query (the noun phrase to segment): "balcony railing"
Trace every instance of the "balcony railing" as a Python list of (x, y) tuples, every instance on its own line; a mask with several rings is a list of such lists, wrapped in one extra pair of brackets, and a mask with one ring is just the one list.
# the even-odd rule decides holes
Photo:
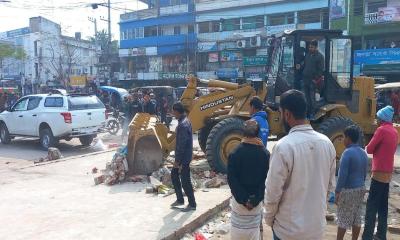
[(369, 13), (365, 14), (364, 21), (364, 22), (366, 25), (375, 24), (379, 23), (378, 18), (378, 12), (373, 12), (375, 13)]
[(153, 9), (149, 9), (141, 10), (137, 11), (123, 14), (120, 15), (120, 20), (121, 22), (135, 20), (145, 19), (150, 18), (157, 17), (158, 13), (158, 10), (155, 8), (151, 8)]
[(181, 5), (177, 5), (165, 7), (161, 7), (160, 10), (160, 15), (170, 15), (183, 13), (187, 13), (189, 11), (188, 4), (183, 4)]

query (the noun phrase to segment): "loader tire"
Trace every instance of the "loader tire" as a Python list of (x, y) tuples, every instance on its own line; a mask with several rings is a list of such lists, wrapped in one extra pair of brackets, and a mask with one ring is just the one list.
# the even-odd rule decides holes
[(206, 149), (206, 154), (208, 162), (211, 168), (217, 172), (223, 173), (227, 173), (227, 166), (229, 154), (239, 145), (243, 137), (243, 132), (244, 132), (242, 119), (231, 117), (233, 118), (227, 118), (221, 121), (214, 126), (210, 132), (207, 140)]
[(210, 132), (214, 126), (216, 124), (208, 124), (199, 130), (198, 135), (198, 142), (201, 149), (205, 154), (206, 152), (206, 148), (208, 136), (209, 136)]
[(339, 161), (342, 154), (345, 149), (344, 142), (344, 132), (345, 128), (352, 125), (356, 125), (359, 131), (360, 137), (358, 143), (361, 147), (364, 147), (364, 135), (362, 129), (355, 123), (349, 118), (343, 117), (332, 117), (323, 121), (318, 127), (318, 132), (319, 132), (327, 136), (332, 142), (335, 147), (336, 153), (336, 168), (338, 171), (339, 165)]

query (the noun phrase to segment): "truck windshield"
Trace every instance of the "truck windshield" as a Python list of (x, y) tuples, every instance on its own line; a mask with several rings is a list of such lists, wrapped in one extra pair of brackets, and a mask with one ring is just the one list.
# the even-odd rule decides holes
[(69, 107), (69, 111), (77, 110), (96, 109), (100, 109), (105, 108), (104, 104), (95, 96), (70, 96), (68, 97)]

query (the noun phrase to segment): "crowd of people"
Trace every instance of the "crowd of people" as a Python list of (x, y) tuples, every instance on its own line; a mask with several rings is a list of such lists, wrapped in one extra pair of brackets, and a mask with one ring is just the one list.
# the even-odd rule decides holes
[[(335, 202), (337, 206), (337, 239), (342, 240), (347, 230), (352, 229), (352, 239), (358, 239), (361, 230), (362, 206), (364, 197), (367, 192), (365, 184), (368, 173), (368, 160), (367, 153), (373, 155), (371, 174), (371, 181), (365, 213), (365, 223), (362, 240), (386, 239), (388, 210), (389, 185), (394, 167), (394, 157), (397, 147), (398, 139), (397, 132), (392, 123), (395, 111), (392, 106), (387, 106), (377, 112), (379, 126), (365, 150), (358, 144), (361, 137), (359, 129), (356, 125), (348, 126), (344, 131), (344, 143), (346, 148), (341, 157), (337, 181), (336, 180), (336, 150), (329, 138), (313, 129), (307, 119), (307, 101), (305, 95), (297, 90), (290, 90), (281, 95), (280, 107), (281, 115), (287, 135), (278, 141), (270, 154), (266, 148), (267, 142), (265, 137), (269, 131), (266, 116), (260, 107), (262, 101), (256, 97), (250, 101), (252, 118), (244, 122), (244, 137), (238, 147), (230, 154), (228, 164), (228, 183), (232, 192), (231, 207), (231, 240), (246, 239), (254, 240), (261, 239), (260, 229), (263, 221), (272, 228), (273, 240), (316, 239), (323, 239), (326, 222), (327, 201), (330, 193), (335, 193)], [(178, 120), (176, 150), (172, 179), (177, 199), (171, 206), (174, 208), (184, 204), (182, 186), (190, 203), (182, 211), (196, 211), (196, 203), (190, 178), (190, 164), (193, 146), (192, 131), (190, 122), (181, 103), (176, 103), (173, 108), (173, 113)], [(378, 222), (377, 230), (374, 234), (376, 218)]]

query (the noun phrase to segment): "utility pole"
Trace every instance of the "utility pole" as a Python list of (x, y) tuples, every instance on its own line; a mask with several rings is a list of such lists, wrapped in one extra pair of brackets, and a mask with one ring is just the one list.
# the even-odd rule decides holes
[(88, 20), (94, 24), (94, 36), (96, 40), (97, 32), (97, 19), (92, 17), (88, 17)]

